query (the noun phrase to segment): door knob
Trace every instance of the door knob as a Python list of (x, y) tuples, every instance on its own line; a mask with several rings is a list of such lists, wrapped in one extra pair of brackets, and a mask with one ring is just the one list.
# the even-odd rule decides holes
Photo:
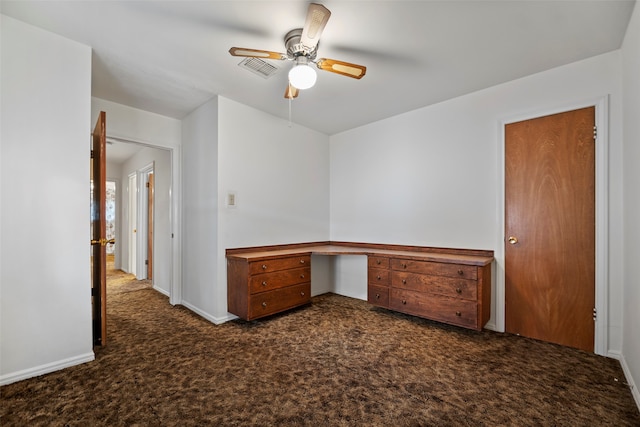
[(513, 245), (516, 245), (514, 244), (518, 243), (518, 241), (517, 237), (513, 236), (511, 236), (508, 238), (508, 242)]

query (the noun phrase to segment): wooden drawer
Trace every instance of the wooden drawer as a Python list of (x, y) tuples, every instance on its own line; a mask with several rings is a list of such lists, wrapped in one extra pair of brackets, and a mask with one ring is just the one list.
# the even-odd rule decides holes
[(406, 259), (391, 259), (391, 268), (394, 270), (442, 276), (462, 278), (474, 280), (477, 280), (477, 266), (455, 264), (441, 263), (426, 261), (421, 261)]
[(278, 271), (270, 273), (260, 274), (251, 276), (249, 285), (251, 294), (268, 291), (274, 289), (280, 288), (296, 284), (308, 282), (311, 280), (310, 267), (304, 267), (302, 268), (298, 268)]
[(440, 276), (393, 271), (392, 275), (391, 285), (396, 288), (432, 293), (470, 300), (477, 301), (477, 281)]
[(391, 288), (390, 295), (389, 308), (398, 311), (454, 325), (479, 329), (477, 322), (477, 303), (470, 301), (452, 298), (444, 296), (406, 290)]
[(389, 308), (389, 288), (385, 286), (368, 285), (368, 303), (385, 308)]
[(298, 306), (305, 304), (310, 302), (310, 283), (305, 283), (277, 289), (257, 294), (251, 297), (249, 311), (249, 318), (253, 319), (270, 315)]
[(390, 263), (390, 258), (386, 257), (374, 256), (369, 255), (367, 258), (368, 260), (368, 268), (385, 269), (389, 269)]
[(390, 270), (383, 270), (379, 269), (369, 268), (368, 271), (368, 283), (373, 285), (388, 286), (390, 282), (389, 278), (390, 274)]
[(310, 255), (301, 255), (292, 257), (268, 259), (260, 261), (251, 262), (249, 265), (249, 275), (258, 274), (301, 267), (306, 266), (310, 266)]

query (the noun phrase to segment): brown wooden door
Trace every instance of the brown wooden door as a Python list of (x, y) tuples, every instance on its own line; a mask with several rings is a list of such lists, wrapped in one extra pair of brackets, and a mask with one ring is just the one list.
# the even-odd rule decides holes
[(107, 242), (106, 231), (106, 113), (101, 111), (93, 132), (93, 147), (91, 152), (92, 164), (92, 180), (91, 221), (92, 237), (91, 235), (92, 255), (91, 260), (92, 276), (93, 337), (94, 345), (106, 345), (106, 246)]
[(147, 279), (153, 279), (153, 244), (154, 238), (153, 234), (154, 224), (153, 217), (154, 219), (154, 174), (150, 173), (148, 176), (147, 188), (148, 204), (147, 214), (148, 212), (147, 230), (148, 234), (147, 243)]
[(595, 106), (577, 110), (505, 125), (505, 277), (506, 331), (528, 337), (590, 351), (594, 351), (595, 263), (595, 142), (594, 138)]

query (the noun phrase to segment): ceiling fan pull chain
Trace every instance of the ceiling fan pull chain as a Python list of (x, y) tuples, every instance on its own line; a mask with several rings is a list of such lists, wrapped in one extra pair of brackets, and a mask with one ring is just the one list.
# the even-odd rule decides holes
[(292, 126), (292, 97), (289, 97), (288, 100), (288, 106), (289, 120), (288, 127), (291, 128)]

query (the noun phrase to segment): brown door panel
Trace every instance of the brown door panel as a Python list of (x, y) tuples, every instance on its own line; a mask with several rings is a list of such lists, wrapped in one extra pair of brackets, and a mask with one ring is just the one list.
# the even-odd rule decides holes
[(591, 351), (594, 347), (594, 324), (592, 316), (595, 305), (595, 142), (593, 138), (595, 119), (595, 107), (577, 110), (505, 125), (505, 268), (505, 319), (507, 332)]

